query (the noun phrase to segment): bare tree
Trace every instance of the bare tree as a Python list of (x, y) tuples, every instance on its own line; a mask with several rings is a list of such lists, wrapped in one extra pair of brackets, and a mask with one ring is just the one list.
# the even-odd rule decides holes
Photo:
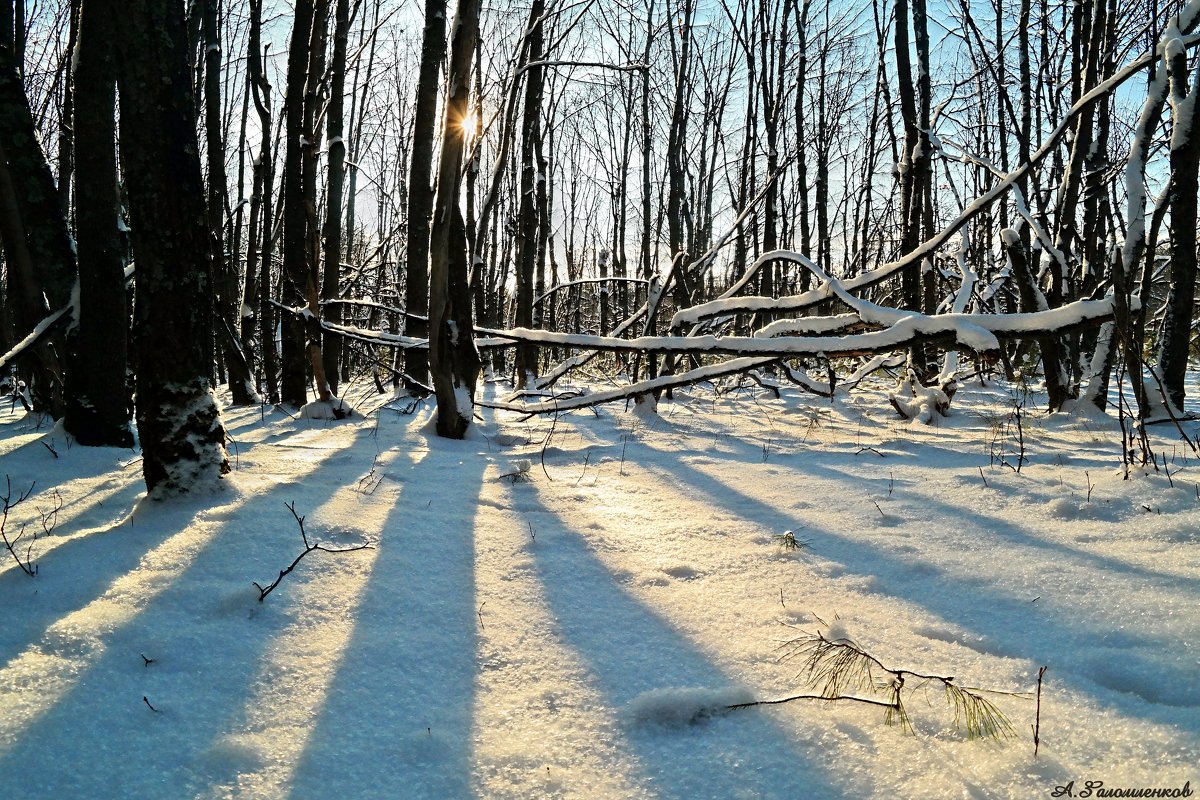
[(211, 242), (205, 221), (204, 188), (200, 167), (195, 108), (187, 73), (183, 7), (142, 0), (132, 0), (123, 6), (119, 79), (121, 98), (121, 156), (127, 177), (138, 269), (136, 311), (137, 426), (143, 450), (143, 470), (148, 490), (154, 495), (208, 490), (229, 467), (224, 445), (225, 431), (208, 376), (212, 362), (213, 286)]
[(442, 149), (439, 162), (430, 249), (430, 368), (438, 404), (437, 429), (440, 436), (462, 438), (471, 422), (476, 384), (481, 362), (474, 340), (466, 233), (460, 206), (460, 190), (467, 132), (464, 124), (469, 109), (470, 77), (479, 25), (479, 0), (460, 0), (453, 25), (447, 75), (448, 92), (442, 116)]

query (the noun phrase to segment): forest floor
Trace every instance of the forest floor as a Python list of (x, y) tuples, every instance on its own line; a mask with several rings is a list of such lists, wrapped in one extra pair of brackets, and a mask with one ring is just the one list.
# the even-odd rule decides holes
[[(931, 426), (898, 420), (880, 388), (833, 401), (786, 392), (688, 390), (647, 418), (619, 406), (527, 421), (489, 410), (465, 442), (437, 439), (428, 403), (405, 415), (402, 400), (343, 423), (297, 420), (272, 409), (227, 409), (234, 470), (218, 496), (147, 502), (136, 452), (79, 447), (14, 411), (0, 413), (0, 489), (33, 493), (10, 512), (5, 531), (38, 569), (33, 579), (0, 550), (0, 790), (6, 798), (395, 798), (516, 797), (841, 798), (1051, 797), (1057, 787), (1176, 788), (1200, 786), (1200, 462), (1169, 425), (1152, 431), (1166, 469), (1123, 476), (1115, 418), (1040, 414), (1035, 396), (1021, 420), (1025, 455), (1020, 471), (1013, 389), (970, 382), (958, 392), (951, 416)], [(988, 696), (1012, 723), (1013, 738), (971, 740), (938, 685), (908, 680), (912, 733), (886, 723), (883, 709), (862, 704), (802, 701), (724, 712), (724, 704), (813, 691), (788, 642), (819, 631), (849, 638), (884, 663), (1003, 693)], [(294, 503), (312, 542), (367, 550), (309, 553), (262, 603), (257, 596), (304, 548), (287, 503)], [(1035, 689), (1043, 665), (1039, 753), (1034, 755)]]

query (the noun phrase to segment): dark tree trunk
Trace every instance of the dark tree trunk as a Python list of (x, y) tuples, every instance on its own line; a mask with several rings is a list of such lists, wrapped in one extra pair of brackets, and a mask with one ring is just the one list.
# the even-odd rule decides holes
[(119, 10), (114, 0), (88, 0), (81, 12), (73, 81), (77, 94), (73, 126), (77, 133), (75, 154), (79, 170), (76, 182), (76, 239), (80, 262), (78, 324), (65, 421), (66, 429), (83, 445), (129, 447), (134, 443), (128, 413), (132, 404), (127, 382), (127, 335), (129, 316), (123, 269), (123, 248), (118, 229), (119, 203), (117, 176), (115, 111), (116, 57), (113, 47)]
[[(262, 371), (270, 403), (280, 403), (275, 332), (275, 321), (277, 316), (271, 303), (273, 243), (272, 220), (273, 156), (271, 140), (272, 123), (271, 102), (271, 87), (264, 75), (261, 35), (262, 0), (251, 0), (248, 54), (248, 79), (251, 83), (252, 94), (260, 122), (261, 140), (259, 155), (254, 170), (255, 195), (252, 199), (249, 245), (248, 274), (253, 267), (256, 254), (261, 265), (256, 283), (259, 332), (262, 357)], [(243, 325), (243, 339), (247, 340), (254, 332)], [(257, 225), (253, 214), (258, 211)], [(255, 252), (261, 247), (260, 255)]]
[(1200, 92), (1200, 70), (1198, 70), (1189, 96), (1187, 86), (1187, 54), (1181, 47), (1169, 64), (1174, 128), (1188, 131), (1187, 136), (1173, 136), (1170, 154), (1171, 180), (1169, 191), (1171, 247), (1170, 287), (1159, 352), (1159, 367), (1167, 398), (1176, 409), (1182, 409), (1185, 397), (1184, 379), (1188, 366), (1194, 308), (1197, 265), (1197, 215), (1198, 173), (1200, 166), (1200, 133), (1197, 129), (1200, 117), (1195, 100)]
[(447, 71), (448, 92), (442, 119), (442, 144), (430, 244), (430, 370), (437, 398), (437, 432), (444, 437), (463, 438), (472, 419), (474, 394), (481, 363), (474, 339), (468, 272), (469, 268), (466, 236), (460, 208), (459, 192), (466, 137), (463, 125), (468, 109), (471, 70), (479, 24), (479, 0), (460, 0), (452, 30), (451, 53)]
[[(408, 179), (406, 310), (415, 315), (427, 315), (429, 305), (429, 259), (430, 219), (434, 200), (432, 183), (433, 149), (437, 119), (438, 79), (446, 53), (446, 0), (426, 0), (421, 62), (418, 77), (410, 167)], [(412, 349), (405, 353), (405, 368), (410, 376), (421, 383), (427, 380), (429, 365), (427, 351)], [(425, 337), (430, 330), (426, 321), (410, 317), (406, 329), (412, 336)]]
[[(342, 216), (345, 152), (343, 115), (349, 20), (349, 0), (336, 0), (335, 7), (334, 42), (330, 75), (330, 95), (327, 111), (328, 151), (328, 180), (324, 234), (324, 267), (322, 287), (322, 298), (328, 300), (338, 299), (342, 240)], [(326, 334), (323, 345), (324, 370), (331, 392), (337, 395), (340, 366), (340, 340), (332, 334)], [(335, 303), (322, 309), (326, 319), (332, 323), (341, 323), (341, 306)]]
[(306, 145), (302, 150), (302, 189), (306, 236), (304, 244), (304, 279), (301, 285), (307, 313), (302, 318), (304, 329), (304, 348), (318, 399), (327, 403), (332, 397), (325, 369), (321, 343), (322, 337), (320, 322), (322, 312), (319, 293), (321, 253), (321, 228), (317, 216), (317, 167), (321, 129), (321, 118), (319, 112), (323, 103), (322, 83), (325, 72), (329, 9), (329, 0), (315, 0), (307, 75), (304, 93), (304, 138)]
[[(287, 86), (285, 96), (285, 153), (282, 179), (283, 227), (282, 251), (283, 267), (281, 296), (284, 303), (291, 306), (299, 306), (307, 303), (306, 288), (311, 275), (308, 257), (308, 217), (306, 213), (303, 179), (304, 151), (316, 146), (308, 139), (313, 134), (305, 128), (305, 91), (308, 78), (310, 47), (314, 14), (313, 0), (297, 0), (288, 57)], [(307, 371), (305, 353), (305, 327), (303, 319), (287, 313), (282, 320), (282, 362), (281, 401), (299, 407), (307, 402)]]
[[(518, 256), (516, 278), (517, 304), (515, 324), (519, 327), (533, 328), (533, 300), (538, 237), (537, 179), (538, 171), (536, 152), (541, 136), (541, 112), (544, 71), (539, 65), (525, 69), (525, 86), (521, 135), (521, 168), (518, 221)], [(540, 62), (543, 56), (545, 1), (533, 0), (530, 13), (530, 27), (528, 37), (528, 62)], [(516, 379), (518, 388), (531, 387), (537, 373), (537, 348), (523, 342), (516, 347)]]
[[(27, 269), (9, 273), (10, 291), (26, 300), (11, 306), (18, 336), (24, 336), (51, 310), (57, 310), (69, 301), (75, 278), (75, 257), (52, 173), (39, 144), (34, 122), (22, 82), (22, 63), (23, 33), (14, 30), (14, 6), (12, 0), (5, 0), (0, 6), (0, 146), (12, 190), (1, 211), (6, 217), (3, 226), (6, 249), (23, 249), (28, 253)], [(61, 365), (65, 354), (60, 336), (37, 348), (33, 378), (34, 408), (59, 418), (65, 411), (64, 375)], [(12, 241), (10, 237), (18, 237), (24, 241)]]
[(222, 74), (222, 49), (219, 29), (220, 0), (204, 0), (203, 20), (204, 60), (205, 65), (204, 100), (208, 179), (207, 188), (207, 214), (216, 290), (215, 310), (223, 361), (228, 372), (232, 403), (236, 405), (244, 405), (253, 402), (252, 378), (247, 361), (235, 331), (239, 313), (240, 299), (236, 269), (226, 252), (225, 224), (228, 190), (225, 168), (225, 143), (222, 130), (221, 84)]
[(128, 187), (138, 269), (136, 305), (137, 425), (143, 452), (143, 474), (152, 496), (211, 489), (229, 468), (224, 445), (225, 431), (208, 376), (212, 361), (213, 280), (210, 240), (205, 222), (204, 186), (200, 167), (194, 103), (186, 63), (186, 29), (182, 6), (146, 0), (129, 0), (122, 7), (120, 40), (121, 151)]

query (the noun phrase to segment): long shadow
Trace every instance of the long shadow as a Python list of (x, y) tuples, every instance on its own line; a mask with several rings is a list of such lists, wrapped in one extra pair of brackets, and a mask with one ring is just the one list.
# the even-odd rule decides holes
[[(20, 611), (8, 615), (0, 629), (0, 663), (23, 650), (43, 635), (46, 627), (58, 619), (86, 605), (104, 592), (116, 577), (133, 569), (144, 555), (179, 530), (131, 526), (127, 520), (101, 530), (63, 542), (44, 554), (39, 553), (39, 541), (44, 547), (48, 540), (42, 537), (32, 543), (32, 558), (38, 574), (32, 579), (18, 568), (10, 568), (0, 576), (0, 597), (5, 598), (4, 604)], [(144, 485), (136, 481), (105, 498), (112, 508), (132, 508), (138, 495), (144, 492)]]
[[(87, 797), (154, 798), (195, 795), (180, 789), (205, 779), (213, 756), (204, 749), (237, 707), (243, 704), (265, 640), (286, 622), (286, 587), (259, 606), (251, 581), (272, 577), (296, 553), (295, 525), (278, 492), (264, 492), (239, 505), (210, 505), (201, 499), (174, 501), (159, 505), (149, 501), (134, 516), (134, 528), (149, 538), (141, 550), (170, 541), (199, 519), (221, 526), (212, 537), (182, 555), (190, 560), (178, 573), (151, 576), (163, 588), (129, 618), (107, 625), (105, 603), (93, 604), (96, 617), (80, 623), (86, 628), (63, 642), (43, 637), (37, 647), (53, 656), (47, 667), (73, 669), (71, 686), (23, 730), (10, 749), (0, 753), (0, 775), (22, 776), (5, 787), (6, 798)], [(365, 426), (354, 432), (345, 448), (334, 448), (295, 489), (299, 510), (318, 507), (371, 466), (367, 458), (333, 467), (326, 464), (370, 432)], [(121, 547), (120, 533), (97, 538), (97, 546)], [(65, 752), (45, 747), (45, 742), (70, 740), (73, 746)], [(114, 587), (127, 577), (107, 568), (105, 572)], [(122, 556), (115, 565), (128, 571), (130, 558)], [(87, 641), (87, 627), (96, 629), (99, 639)]]
[[(1175, 588), (1194, 593), (1200, 589), (1200, 580), (1158, 571), (1035, 536), (1019, 525), (1009, 521), (1001, 521), (973, 510), (968, 506), (952, 505), (928, 495), (920, 497), (917, 501), (928, 509), (938, 509), (950, 516), (959, 518), (983, 531), (999, 536), (1018, 545), (1044, 551), (1052, 558), (1067, 558), (1086, 563), (1096, 568), (1112, 572), (1132, 575), (1144, 580), (1160, 584), (1160, 588)], [(841, 482), (860, 489), (863, 484), (875, 486), (880, 494), (889, 487), (892, 478), (861, 476), (817, 463), (811, 459), (804, 461), (803, 472)]]
[[(611, 571), (590, 551), (578, 533), (569, 529), (529, 489), (524, 510), (538, 517), (537, 547), (531, 548), (537, 572), (564, 642), (584, 659), (613, 708), (626, 709), (642, 693), (658, 689), (697, 688), (727, 689), (733, 681), (678, 630), (620, 587)], [(690, 798), (758, 797), (843, 797), (835, 776), (817, 756), (797, 749), (784, 729), (772, 721), (766, 712), (751, 709), (709, 719), (705, 723), (678, 729), (626, 716), (622, 732), (643, 775), (639, 776), (647, 796)]]
[[(455, 798), (469, 795), (476, 653), (474, 522), (486, 460), (476, 454), (480, 443), (433, 439), (431, 434), (430, 453), (414, 468), (419, 474), (387, 516), (370, 579), (361, 596), (353, 632), (295, 771), (290, 796), (301, 800), (326, 794), (331, 786), (354, 787), (354, 796), (377, 798)], [(395, 466), (387, 477), (404, 483), (409, 476)]]
[[(1074, 674), (1079, 690), (1094, 694), (1096, 684), (1113, 692), (1100, 700), (1156, 723), (1200, 729), (1193, 707), (1200, 704), (1200, 676), (1185, 673), (1139, 654), (1136, 648), (1158, 653), (1164, 649), (1162, 640), (1139, 633), (1098, 628), (1084, 621), (1058, 618), (1032, 607), (1028, 599), (1008, 595), (981, 576), (977, 577), (948, 572), (928, 563), (918, 570), (898, 568), (893, 554), (880, 550), (867, 541), (809, 524), (805, 528), (820, 554), (863, 576), (883, 576), (881, 592), (911, 601), (946, 620), (987, 637), (990, 652), (1057, 666), (1060, 674)], [(731, 503), (743, 514), (776, 531), (796, 526), (798, 516), (789, 516), (749, 494), (716, 479), (676, 459), (658, 459), (659, 467), (678, 483), (685, 484), (715, 502)], [(1112, 654), (1102, 662), (1090, 657), (1081, 663), (1066, 662), (1069, 653), (1093, 651), (1101, 646)]]
[[(922, 497), (921, 502), (961, 518), (967, 518), (979, 528), (1023, 546), (1046, 551), (1053, 557), (1066, 557), (1085, 562), (1097, 568), (1127, 574), (1185, 591), (1194, 592), (1200, 588), (1199, 580), (1155, 570), (1038, 537), (1012, 522), (1002, 522), (962, 506), (954, 506), (931, 497)], [(890, 476), (871, 477), (840, 469), (829, 463), (821, 464), (811, 456), (789, 456), (778, 463), (785, 469), (794, 467), (787, 462), (793, 458), (803, 458), (802, 472), (845, 484), (849, 488), (859, 491), (865, 486), (874, 486), (881, 495), (884, 489), (890, 490), (894, 479)], [(969, 454), (921, 442), (922, 460), (935, 460), (939, 464), (970, 468), (978, 465), (978, 454)], [(651, 443), (643, 441), (641, 445), (666, 457), (654, 460), (658, 463), (683, 467), (676, 451), (667, 452)], [(849, 453), (834, 453), (822, 452), (819, 456), (827, 462), (839, 461), (846, 465), (854, 464), (855, 456)], [(750, 460), (760, 455), (752, 445), (743, 445), (733, 451), (734, 458), (741, 454)], [(669, 432), (673, 423), (662, 419), (655, 429), (657, 433)], [(710, 456), (706, 451), (691, 451), (700, 459)], [(937, 453), (932, 459), (927, 451)], [(891, 446), (904, 446), (903, 441)]]

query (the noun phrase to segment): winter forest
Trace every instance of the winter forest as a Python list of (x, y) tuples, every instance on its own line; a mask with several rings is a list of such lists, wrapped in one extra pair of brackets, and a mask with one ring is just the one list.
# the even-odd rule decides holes
[(905, 797), (1189, 796), (1200, 789), (1200, 325), (1196, 297), (1200, 187), (1200, 0), (122, 0), (5, 0), (0, 26), (0, 771), (9, 798)]

